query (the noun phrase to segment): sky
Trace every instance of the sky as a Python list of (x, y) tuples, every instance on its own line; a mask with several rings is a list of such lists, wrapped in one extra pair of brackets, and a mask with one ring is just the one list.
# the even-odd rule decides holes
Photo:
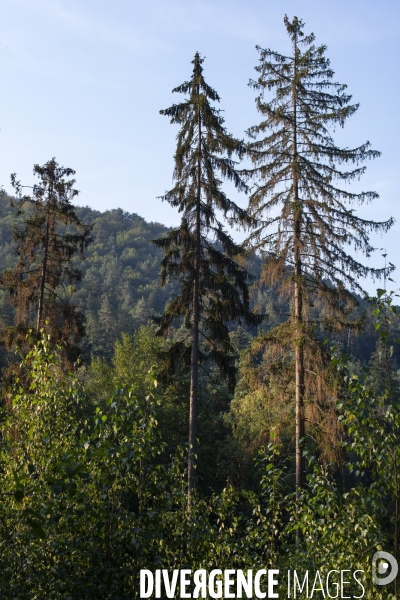
[[(205, 56), (204, 73), (206, 79), (219, 93), (227, 129), (238, 138), (245, 137), (245, 130), (261, 120), (255, 109), (255, 93), (247, 86), (258, 60), (256, 44), (284, 53), (290, 48), (283, 21), (286, 12), (291, 19), (295, 14), (306, 22), (305, 32), (315, 32), (317, 43), (326, 44), (336, 80), (347, 85), (359, 110), (335, 136), (339, 145), (353, 147), (369, 140), (373, 148), (382, 151), (382, 157), (369, 163), (366, 173), (354, 189), (376, 190), (381, 198), (367, 206), (357, 207), (357, 214), (367, 219), (384, 220), (393, 215), (397, 222), (389, 233), (371, 239), (377, 248), (386, 247), (388, 259), (399, 266), (399, 274), (392, 277), (400, 283), (399, 237), (400, 231), (400, 159), (399, 80), (400, 2), (393, 0), (229, 0), (112, 0), (0, 0), (0, 185), (11, 193), (10, 174), (15, 172), (24, 185), (34, 184), (32, 169), (35, 163), (43, 164), (54, 156), (60, 164), (76, 170), (76, 187), (81, 191), (77, 202), (101, 211), (119, 207), (149, 220), (171, 225), (179, 223), (179, 214), (157, 198), (172, 186), (173, 159), (177, 128), (158, 112), (181, 99), (170, 90), (191, 77), (191, 62), (196, 51)], [(369, 263), (383, 267), (382, 251)], [(246, 206), (246, 197), (235, 198), (241, 206)]]

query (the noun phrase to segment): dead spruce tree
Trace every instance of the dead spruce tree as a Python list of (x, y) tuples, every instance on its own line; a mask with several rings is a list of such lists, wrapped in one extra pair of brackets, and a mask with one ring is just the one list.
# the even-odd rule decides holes
[(224, 229), (217, 211), (221, 213), (230, 225), (244, 226), (248, 221), (247, 213), (228, 198), (222, 189), (217, 174), (231, 181), (239, 191), (246, 191), (246, 187), (236, 171), (232, 155), (241, 155), (245, 149), (243, 143), (233, 138), (223, 126), (224, 120), (210, 102), (220, 101), (218, 93), (206, 83), (203, 76), (203, 58), (197, 52), (193, 61), (192, 78), (172, 91), (188, 95), (186, 100), (160, 112), (170, 118), (171, 122), (180, 126), (175, 156), (174, 187), (162, 197), (182, 213), (181, 225), (154, 242), (166, 252), (162, 264), (162, 286), (169, 280), (177, 280), (181, 291), (167, 306), (160, 323), (160, 332), (167, 332), (174, 320), (182, 320), (188, 332), (186, 339), (173, 343), (170, 354), (171, 368), (178, 357), (183, 358), (190, 367), (190, 401), (188, 479), (188, 509), (195, 482), (196, 426), (199, 380), (198, 376), (199, 364), (207, 360), (213, 361), (228, 380), (233, 383), (235, 372), (234, 360), (235, 354), (229, 336), (228, 324), (233, 321), (255, 324), (261, 320), (249, 311), (248, 283), (252, 278), (236, 260), (244, 252)]
[[(306, 359), (310, 367), (317, 359), (316, 329), (321, 327), (332, 330), (360, 325), (351, 321), (350, 315), (357, 302), (350, 291), (363, 292), (359, 279), (368, 276), (381, 277), (385, 269), (373, 269), (359, 262), (348, 250), (349, 246), (368, 257), (373, 250), (369, 240), (369, 232), (386, 232), (393, 223), (393, 218), (383, 222), (368, 221), (356, 215), (352, 205), (366, 203), (379, 197), (375, 192), (353, 192), (342, 185), (359, 179), (366, 167), (359, 166), (362, 161), (378, 157), (380, 153), (371, 149), (369, 141), (353, 149), (337, 147), (331, 133), (335, 126), (342, 126), (358, 109), (346, 92), (346, 86), (335, 82), (329, 60), (325, 55), (326, 46), (315, 46), (315, 35), (304, 36), (304, 23), (295, 16), (291, 22), (286, 15), (284, 21), (293, 49), (286, 55), (258, 47), (260, 62), (256, 69), (259, 75), (256, 81), (251, 80), (249, 85), (259, 92), (256, 102), (263, 121), (247, 131), (253, 140), (249, 145), (253, 166), (242, 173), (255, 183), (249, 201), (249, 214), (259, 222), (248, 241), (264, 256), (264, 280), (284, 294), (288, 294), (291, 301), (291, 314), (288, 320), (266, 335), (263, 342), (280, 344), (280, 353), (292, 354), (295, 375), (296, 483), (297, 495), (304, 482), (304, 465), (301, 442), (305, 435), (304, 403), (306, 399)], [(323, 311), (322, 319), (314, 320), (309, 314), (315, 301)]]
[(72, 169), (59, 166), (54, 158), (42, 166), (34, 165), (34, 173), (41, 181), (34, 185), (32, 196), (22, 195), (22, 185), (12, 175), (12, 181), (16, 194), (15, 204), (19, 216), (24, 216), (23, 227), (15, 227), (14, 234), (18, 262), (15, 268), (4, 271), (1, 277), (1, 283), (8, 290), (11, 302), (15, 309), (15, 325), (3, 332), (3, 341), (9, 349), (16, 344), (22, 349), (26, 343), (26, 335), (30, 329), (34, 338), (40, 335), (40, 330), (45, 326), (51, 336), (52, 343), (61, 343), (64, 348), (63, 356), (66, 368), (70, 368), (80, 353), (79, 343), (84, 333), (83, 316), (71, 301), (75, 282), (80, 280), (81, 274), (73, 259), (76, 254), (83, 258), (84, 249), (91, 240), (90, 235), (91, 228), (80, 221), (71, 202), (78, 192), (74, 187), (75, 180), (70, 178), (76, 173)]

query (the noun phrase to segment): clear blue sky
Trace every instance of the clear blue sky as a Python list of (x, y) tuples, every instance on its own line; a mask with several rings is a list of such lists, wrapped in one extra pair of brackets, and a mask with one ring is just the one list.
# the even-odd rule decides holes
[(176, 129), (158, 112), (178, 99), (170, 90), (191, 75), (191, 58), (197, 50), (207, 58), (204, 64), (206, 78), (220, 93), (228, 130), (242, 138), (245, 129), (259, 120), (254, 103), (254, 92), (246, 86), (257, 62), (256, 44), (283, 52), (289, 47), (282, 17), (297, 15), (306, 22), (306, 31), (314, 31), (318, 43), (325, 43), (338, 81), (347, 84), (354, 101), (361, 104), (358, 112), (336, 136), (341, 145), (354, 146), (368, 140), (383, 153), (381, 158), (369, 164), (367, 173), (357, 186), (378, 191), (381, 197), (376, 203), (359, 209), (360, 216), (382, 220), (392, 215), (399, 221), (387, 236), (374, 240), (375, 245), (387, 247), (390, 260), (400, 266), (398, 254), (400, 227), (400, 165), (399, 82), (400, 2), (393, 0), (211, 0), (198, 1), (170, 0), (0, 0), (1, 11), (0, 32), (0, 185), (10, 192), (9, 175), (15, 171), (24, 184), (33, 184), (32, 166), (55, 156), (60, 163), (76, 170), (77, 188), (82, 191), (78, 202), (100, 210), (117, 207), (169, 225), (179, 222), (176, 212), (155, 198), (171, 186)]

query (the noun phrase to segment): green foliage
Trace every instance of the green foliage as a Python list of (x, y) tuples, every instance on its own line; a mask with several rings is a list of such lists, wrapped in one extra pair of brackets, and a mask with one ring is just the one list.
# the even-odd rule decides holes
[[(165, 448), (157, 431), (157, 415), (164, 398), (159, 394), (153, 374), (134, 375), (139, 390), (120, 388), (103, 395), (93, 412), (76, 377), (62, 373), (57, 354), (52, 354), (47, 335), (25, 358), (24, 371), (28, 373), (29, 389), (25, 389), (17, 379), (3, 407), (0, 482), (1, 489), (0, 534), (0, 585), (14, 598), (78, 598), (130, 599), (138, 596), (138, 573), (141, 568), (241, 569), (280, 568), (282, 573), (289, 569), (319, 571), (323, 576), (331, 569), (364, 569), (363, 583), (369, 598), (389, 598), (370, 583), (370, 556), (393, 540), (393, 532), (388, 525), (392, 513), (389, 501), (397, 491), (392, 460), (399, 446), (397, 406), (387, 404), (387, 394), (373, 405), (379, 412), (366, 412), (366, 401), (372, 406), (369, 388), (350, 377), (348, 391), (343, 387), (342, 422), (348, 440), (349, 470), (346, 490), (310, 454), (307, 485), (297, 503), (293, 493), (292, 460), (273, 443), (259, 454), (260, 492), (238, 491), (231, 487), (208, 496), (193, 495), (189, 518), (186, 503), (186, 454), (179, 450), (171, 462), (160, 460)], [(148, 347), (148, 358), (152, 353), (153, 332), (144, 329), (136, 342), (125, 337), (115, 357), (115, 373), (119, 373), (118, 385), (131, 376), (129, 358), (131, 349), (147, 368), (149, 363), (139, 350)], [(346, 371), (346, 363), (334, 356), (333, 363), (341, 372)], [(302, 532), (300, 545), (293, 544), (297, 530)], [(354, 594), (361, 592), (353, 581)], [(147, 384), (147, 396), (141, 396)], [(286, 584), (282, 578), (282, 594)]]
[[(110, 365), (105, 359), (95, 357), (89, 367), (81, 367), (80, 376), (88, 393), (91, 403), (95, 406), (104, 407), (107, 399), (118, 390), (134, 388), (137, 401), (140, 406), (144, 408), (147, 404), (148, 390), (154, 375), (158, 380), (159, 374), (165, 370), (162, 355), (169, 346), (169, 342), (156, 334), (157, 328), (153, 323), (138, 329), (133, 336), (123, 334), (121, 340), (115, 343), (114, 352)], [(188, 378), (186, 373), (177, 373), (173, 381), (164, 386), (158, 386), (162, 391), (162, 398), (155, 408), (156, 415), (159, 426), (161, 437), (169, 452), (173, 453), (178, 446), (185, 443), (187, 436), (187, 422), (188, 414), (186, 398), (188, 389)]]
[(241, 545), (242, 559), (236, 555), (235, 544), (241, 518), (234, 510), (238, 495), (231, 490), (209, 500), (195, 500), (189, 521), (186, 510), (186, 488), (182, 454), (168, 467), (160, 467), (156, 457), (164, 450), (156, 432), (155, 410), (158, 401), (154, 395), (155, 379), (143, 407), (132, 391), (117, 391), (91, 414), (82, 417), (83, 391), (75, 378), (65, 376), (59, 368), (57, 356), (51, 354), (48, 335), (26, 356), (25, 365), (30, 383), (29, 390), (22, 389), (18, 380), (8, 396), (1, 451), (1, 562), (0, 581), (2, 590), (7, 589), (13, 598), (137, 598), (139, 569), (164, 567), (170, 569), (188, 565), (209, 568), (217, 563), (234, 564), (242, 561), (246, 546)]
[[(133, 386), (135, 390), (135, 395), (140, 406), (146, 406), (151, 370), (157, 378), (160, 401), (155, 408), (160, 437), (166, 448), (166, 452), (159, 457), (160, 463), (167, 463), (169, 454), (175, 453), (177, 447), (185, 445), (187, 440), (189, 373), (183, 369), (175, 373), (173, 379), (166, 384), (159, 380), (159, 374), (164, 372), (165, 368), (163, 356), (171, 343), (156, 334), (156, 325), (141, 326), (133, 336), (123, 335), (121, 340), (115, 344), (114, 354), (110, 364), (103, 359), (95, 358), (89, 367), (82, 367), (79, 372), (79, 377), (87, 391), (91, 405), (103, 407), (107, 398), (117, 390), (128, 389)], [(198, 452), (198, 484), (200, 491), (208, 493), (212, 490), (223, 490), (228, 479), (237, 483), (237, 474), (236, 460), (240, 461), (239, 457), (235, 456), (229, 427), (224, 418), (228, 410), (232, 396), (228, 392), (226, 384), (220, 378), (217, 369), (207, 375), (203, 373), (200, 380), (198, 416), (198, 429), (200, 441)]]
[(26, 598), (38, 597), (57, 598), (70, 596), (74, 598), (131, 597), (139, 564), (144, 558), (143, 548), (150, 540), (155, 523), (154, 500), (160, 493), (160, 473), (150, 462), (162, 449), (155, 435), (154, 399), (150, 390), (146, 406), (140, 408), (133, 391), (117, 392), (109, 397), (104, 408), (97, 407), (94, 414), (82, 419), (83, 393), (75, 378), (64, 376), (59, 368), (57, 357), (50, 353), (49, 340), (47, 335), (25, 358), (30, 384), (27, 391), (19, 387), (18, 380), (8, 396), (7, 418), (3, 428), (1, 487), (3, 491), (2, 526), (1, 588), (10, 590), (11, 597)]
[[(389, 325), (391, 320), (397, 320), (397, 312), (393, 305), (394, 293), (378, 289), (378, 296), (373, 301), (377, 327), (380, 332), (380, 343), (378, 347), (380, 351), (384, 369), (384, 375), (377, 384), (370, 385), (371, 378), (368, 373), (362, 378), (348, 374), (345, 363), (339, 366), (344, 372), (344, 379), (347, 383), (347, 392), (340, 407), (341, 411), (340, 419), (349, 436), (344, 442), (344, 446), (350, 458), (349, 468), (361, 482), (368, 482), (368, 492), (379, 510), (394, 556), (398, 558), (399, 552), (400, 487), (399, 474), (400, 446), (400, 403), (398, 378), (394, 378), (390, 362), (394, 349), (389, 343)], [(395, 343), (400, 342), (396, 338)]]
[(171, 291), (169, 285), (161, 291), (158, 281), (161, 253), (150, 241), (155, 237), (166, 234), (167, 228), (157, 223), (146, 223), (140, 216), (117, 209), (102, 213), (86, 208), (79, 208), (78, 213), (85, 221), (94, 220), (93, 241), (88, 249), (87, 256), (82, 269), (83, 273), (77, 296), (86, 315), (86, 352), (110, 360), (113, 352), (115, 342), (119, 339), (122, 333), (132, 334), (140, 325), (146, 324), (150, 315), (162, 312)]

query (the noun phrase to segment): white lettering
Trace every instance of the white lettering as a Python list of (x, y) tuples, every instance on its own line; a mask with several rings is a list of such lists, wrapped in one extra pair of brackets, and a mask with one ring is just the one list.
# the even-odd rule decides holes
[[(323, 596), (325, 599), (325, 594), (319, 571), (317, 571), (316, 574), (314, 581), (312, 590), (310, 598), (313, 598), (314, 591), (322, 591)], [(320, 586), (319, 588), (315, 587), (317, 583), (317, 579)]]
[(247, 580), (242, 570), (237, 570), (237, 598), (242, 598), (242, 592), (244, 592), (247, 598), (252, 598), (252, 570), (247, 570)]
[[(217, 569), (210, 571), (209, 582), (209, 593), (212, 598), (222, 598), (222, 581), (218, 580), (215, 582), (215, 578), (218, 575), (222, 575), (222, 571), (218, 569)], [(214, 587), (214, 581), (215, 585)]]
[(297, 576), (297, 572), (295, 569), (294, 572), (293, 582), (294, 588), (294, 596), (296, 599), (296, 581), (299, 589), (299, 592), (302, 593), (303, 591), (304, 586), (306, 586), (306, 597), (308, 597), (308, 569), (306, 572), (305, 579), (304, 577), (303, 584), (300, 586), (299, 580)]
[(156, 570), (155, 573), (155, 598), (161, 598), (161, 572), (160, 570)]
[(278, 584), (278, 580), (274, 578), (274, 575), (278, 575), (279, 574), (279, 570), (268, 570), (268, 598), (279, 598), (279, 594), (276, 592), (274, 592), (274, 587)]
[[(144, 569), (140, 569), (140, 598), (148, 598), (153, 594), (154, 579), (153, 575), (151, 571)], [(146, 582), (147, 584), (147, 591), (146, 588)]]
[(186, 592), (186, 587), (191, 584), (191, 580), (186, 578), (187, 575), (191, 575), (191, 570), (187, 569), (182, 569), (180, 572), (180, 597), (183, 598), (191, 598), (191, 594)]
[(169, 581), (168, 572), (165, 568), (164, 570), (162, 570), (164, 585), (165, 590), (167, 598), (173, 598), (175, 597), (175, 593), (179, 572), (176, 568), (173, 572), (171, 583)]
[(332, 583), (332, 585), (336, 587), (336, 595), (334, 596), (331, 595), (330, 592), (329, 582), (330, 574), (334, 572), (337, 573), (339, 573), (340, 572), (336, 570), (332, 570), (328, 572), (326, 579), (326, 584), (327, 594), (329, 598), (338, 598), (339, 592), (339, 584), (335, 582)]
[(206, 570), (198, 570), (194, 572), (194, 578), (195, 588), (193, 594), (193, 598), (198, 598), (201, 590), (201, 597), (206, 599), (207, 595), (207, 574)]
[(236, 571), (234, 570), (225, 570), (224, 573), (224, 597), (227, 598), (235, 598), (235, 593), (231, 592), (230, 588), (235, 584), (234, 579), (231, 579), (230, 575), (235, 575)]
[(357, 578), (355, 574), (359, 572), (364, 573), (364, 571), (362, 570), (357, 570), (353, 573), (353, 577), (355, 580), (361, 587), (363, 591), (361, 596), (353, 596), (353, 598), (363, 598), (365, 593), (365, 589), (363, 585)]
[(267, 573), (267, 571), (263, 569), (258, 571), (257, 572), (254, 579), (254, 591), (257, 598), (264, 598), (266, 597), (266, 593), (261, 592), (260, 587), (260, 581), (261, 577)]
[(350, 570), (342, 570), (341, 573), (341, 598), (350, 598), (350, 596), (344, 596), (343, 585), (347, 583), (351, 583), (348, 581), (344, 581), (343, 576), (344, 573), (346, 572), (350, 572)]

